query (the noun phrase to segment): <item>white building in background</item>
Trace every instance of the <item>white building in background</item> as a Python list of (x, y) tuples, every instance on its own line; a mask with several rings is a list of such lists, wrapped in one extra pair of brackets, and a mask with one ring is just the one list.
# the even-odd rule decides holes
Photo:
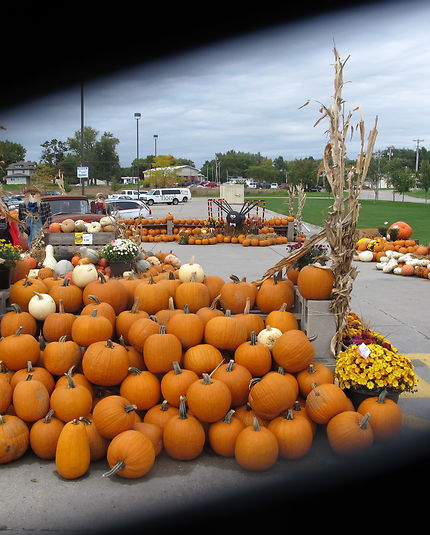
[(12, 185), (16, 184), (25, 185), (30, 184), (32, 176), (36, 170), (37, 166), (37, 162), (24, 161), (20, 161), (10, 164), (6, 169), (6, 176), (3, 177), (4, 182), (8, 185)]
[(187, 165), (183, 165), (179, 166), (174, 166), (162, 168), (155, 168), (147, 170), (143, 172), (144, 180), (150, 178), (152, 171), (159, 171), (164, 170), (170, 173), (175, 172), (178, 178), (178, 183), (186, 182), (192, 184), (199, 184), (204, 177), (200, 170), (194, 167)]

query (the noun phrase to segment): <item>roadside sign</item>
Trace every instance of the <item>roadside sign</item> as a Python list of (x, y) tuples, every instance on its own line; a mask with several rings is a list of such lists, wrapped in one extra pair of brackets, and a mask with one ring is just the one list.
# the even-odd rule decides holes
[(77, 178), (88, 178), (88, 167), (77, 167)]

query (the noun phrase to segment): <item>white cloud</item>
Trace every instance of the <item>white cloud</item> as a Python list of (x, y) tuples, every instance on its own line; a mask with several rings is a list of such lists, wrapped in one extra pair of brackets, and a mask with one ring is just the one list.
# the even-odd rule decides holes
[[(158, 153), (190, 158), (199, 166), (219, 152), (230, 150), (256, 152), (275, 157), (279, 155), (289, 159), (309, 156), (320, 157), (325, 143), (324, 125), (312, 126), (319, 117), (319, 101), (329, 105), (333, 91), (333, 39), (343, 59), (350, 55), (345, 67), (344, 97), (349, 109), (361, 106), (368, 130), (376, 117), (380, 118), (376, 148), (395, 146), (413, 147), (417, 136), (430, 144), (430, 134), (427, 120), (430, 104), (428, 35), (429, 3), (412, 1), (383, 3), (311, 19), (296, 25), (287, 25), (214, 45), (160, 62), (128, 70), (84, 87), (85, 123), (102, 132), (108, 131), (121, 140), (118, 150), (122, 166), (128, 166), (136, 155), (136, 125), (134, 111), (143, 114), (139, 124), (139, 152), (141, 156), (154, 152), (153, 134), (158, 134)], [(1, 138), (21, 143), (27, 148), (29, 159), (39, 160), (40, 144), (47, 139), (64, 139), (80, 129), (80, 93), (78, 87), (13, 111), (0, 119), (8, 129), (0, 134)], [(298, 109), (308, 98), (313, 100), (307, 108)]]

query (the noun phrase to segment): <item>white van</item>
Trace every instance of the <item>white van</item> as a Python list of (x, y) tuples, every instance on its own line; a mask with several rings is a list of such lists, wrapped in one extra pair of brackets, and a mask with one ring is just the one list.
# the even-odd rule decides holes
[(134, 200), (142, 199), (142, 198), (147, 192), (147, 190), (138, 190), (134, 189), (132, 190), (122, 190), (120, 193), (121, 196), (126, 196)]
[(141, 197), (148, 205), (152, 205), (155, 203), (164, 203), (177, 205), (180, 202), (188, 202), (191, 198), (191, 193), (189, 188), (157, 188), (150, 190)]

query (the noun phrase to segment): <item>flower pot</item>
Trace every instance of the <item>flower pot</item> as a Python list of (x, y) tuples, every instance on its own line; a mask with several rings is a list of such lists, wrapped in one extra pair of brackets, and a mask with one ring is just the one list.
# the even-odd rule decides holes
[(1, 290), (5, 289), (9, 289), (11, 281), (11, 270), (8, 268), (0, 268), (0, 288)]
[[(361, 402), (370, 397), (378, 397), (382, 390), (371, 390), (365, 389), (361, 390), (349, 389), (345, 389), (344, 392), (352, 402), (356, 410), (361, 403)], [(399, 398), (400, 392), (388, 392), (386, 397), (392, 400), (397, 403)]]
[(130, 271), (131, 269), (131, 262), (129, 261), (127, 262), (110, 262), (109, 265), (111, 269), (112, 276), (115, 277), (122, 277), (124, 272), (126, 271)]

